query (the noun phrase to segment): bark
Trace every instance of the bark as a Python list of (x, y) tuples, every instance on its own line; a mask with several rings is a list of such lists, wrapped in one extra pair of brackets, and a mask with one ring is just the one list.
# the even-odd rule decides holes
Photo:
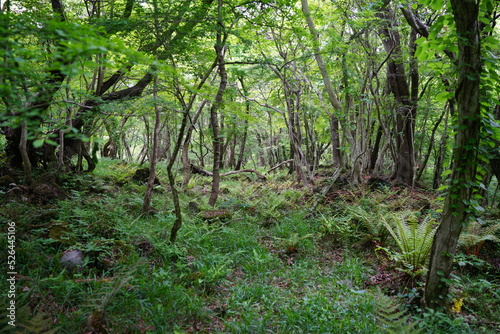
[(264, 105), (268, 108), (279, 112), (283, 117), (287, 127), (290, 147), (290, 159), (294, 160), (290, 172), (295, 171), (297, 183), (311, 189), (313, 181), (308, 162), (301, 146), (302, 142), (302, 137), (299, 119), (299, 111), (301, 107), (301, 97), (302, 89), (299, 78), (295, 78), (295, 82), (300, 82), (294, 85), (292, 80), (286, 76), (286, 70), (294, 71), (295, 62), (288, 62), (285, 55), (282, 54), (285, 63), (289, 63), (287, 68), (280, 68), (270, 65), (270, 67), (282, 83), (286, 106), (286, 113), (269, 105)]
[[(268, 179), (267, 178), (256, 170), (254, 169), (239, 169), (241, 170), (236, 170), (224, 173), (220, 173), (219, 176), (222, 177), (233, 175), (241, 173), (253, 173), (260, 179), (265, 181)], [(199, 174), (203, 176), (213, 177), (213, 173), (202, 168), (198, 166), (192, 165), (191, 164), (191, 169), (193, 173)], [(286, 161), (289, 162), (291, 161)]]
[(26, 121), (24, 121), (21, 127), (21, 136), (19, 144), (19, 150), (21, 154), (23, 162), (24, 174), (26, 184), (30, 185), (32, 181), (31, 169), (31, 163), (28, 154), (27, 146), (28, 144), (27, 135), (28, 137), (28, 126)]
[(189, 182), (191, 175), (191, 164), (189, 158), (189, 147), (191, 143), (191, 137), (198, 119), (202, 111), (208, 100), (204, 99), (193, 116), (190, 120), (190, 125), (186, 131), (186, 135), (184, 140), (182, 149), (181, 158), (183, 165), (183, 177), (182, 188), (185, 188)]
[(473, 191), (477, 188), (476, 171), (481, 118), (480, 111), (480, 80), (481, 68), (480, 35), (478, 19), (479, 5), (475, 0), (451, 0), (451, 4), (458, 34), (458, 83), (455, 94), (457, 102), (458, 124), (453, 155), (453, 166), (449, 188), (445, 201), (441, 223), (434, 237), (424, 295), (424, 305), (435, 309), (444, 308), (448, 305), (447, 297), (448, 287), (447, 281), (451, 272), (455, 250), (461, 231), (470, 210), (470, 201)]
[[(248, 120), (245, 120), (244, 127), (244, 131), (243, 136), (241, 140), (240, 146), (240, 150), (237, 162), (236, 163), (235, 169), (237, 170), (241, 169), (242, 164), (243, 165), (245, 149), (247, 140), (248, 130), (249, 125)], [(245, 96), (249, 94), (248, 93), (246, 87), (244, 83), (243, 77), (239, 77), (239, 81), (242, 87)], [(246, 112), (249, 116), (250, 112), (250, 105), (249, 101), (245, 101), (245, 104)]]
[[(47, 80), (39, 85), (34, 93), (30, 95), (31, 100), (24, 109), (24, 114), (29, 116), (24, 116), (24, 119), (30, 128), (37, 128), (43, 121), (43, 117), (50, 105), (56, 93), (60, 88), (67, 76), (61, 70), (57, 68), (47, 71)], [(16, 168), (26, 168), (23, 164), (30, 164), (29, 169), (36, 165), (39, 159), (38, 155), (35, 149), (30, 146), (31, 142), (26, 139), (25, 151), (21, 153), (21, 142), (23, 135), (29, 136), (22, 132), (30, 129), (23, 130), (21, 126), (16, 128), (3, 128), (2, 131), (5, 135), (7, 141), (5, 151), (9, 159), (10, 166)], [(51, 0), (52, 11), (57, 19), (61, 22), (66, 22), (62, 4), (60, 0)], [(13, 116), (17, 115), (19, 111), (9, 109), (16, 104), (3, 95), (3, 99), (7, 107), (7, 114)], [(60, 62), (66, 65), (69, 63), (60, 59), (54, 59), (53, 62)], [(56, 48), (62, 48), (60, 41), (56, 41)], [(17, 80), (9, 78), (12, 83)], [(10, 98), (19, 98), (13, 96)], [(54, 149), (49, 151), (53, 153)]]
[(396, 112), (396, 152), (395, 168), (391, 177), (397, 183), (412, 185), (414, 177), (414, 165), (415, 161), (413, 144), (414, 140), (414, 122), (416, 114), (416, 106), (412, 104), (408, 82), (406, 73), (402, 59), (401, 40), (397, 27), (393, 23), (395, 20), (394, 14), (388, 5), (380, 9), (377, 15), (384, 23), (383, 27), (378, 30), (381, 37), (386, 52), (390, 54), (387, 64), (387, 81), (397, 103)]
[(220, 170), (222, 154), (222, 147), (223, 139), (220, 134), (218, 116), (218, 110), (222, 107), (223, 97), (227, 84), (227, 74), (225, 66), (225, 48), (224, 44), (227, 37), (227, 33), (223, 31), (224, 27), (222, 16), (223, 0), (218, 0), (217, 17), (217, 21), (218, 27), (215, 46), (216, 58), (218, 66), (218, 72), (220, 79), (219, 87), (213, 103), (210, 110), (210, 120), (213, 133), (213, 176), (210, 196), (208, 204), (211, 206), (215, 206), (219, 194), (220, 176)]
[(425, 169), (434, 146), (435, 138), (435, 134), (444, 117), (447, 112), (448, 111), (444, 110), (435, 124), (433, 128), (430, 136), (429, 141), (427, 152), (424, 157), (423, 161), (420, 163), (416, 178), (417, 183), (421, 178), (422, 174)]
[[(170, 243), (175, 243), (178, 234), (183, 222), (182, 213), (180, 204), (179, 193), (176, 186), (175, 179), (172, 169), (185, 138), (184, 138), (188, 121), (190, 118), (190, 111), (198, 94), (194, 93), (187, 104), (180, 102), (185, 105), (183, 116), (180, 129), (166, 169), (170, 188), (174, 205), (175, 220), (171, 230), (170, 239)], [(194, 91), (199, 91), (204, 84), (215, 67), (219, 58), (217, 56), (214, 63), (201, 80), (197, 87)], [(182, 101), (182, 95), (178, 96)], [(198, 109), (200, 113), (202, 108)]]
[(282, 162), (276, 165), (269, 169), (266, 173), (267, 174), (274, 170), (279, 168), (286, 164), (294, 162), (294, 159), (289, 159), (287, 160)]
[(211, 191), (208, 204), (214, 207), (219, 194), (220, 178), (220, 169), (222, 153), (222, 141), (223, 139), (220, 134), (218, 115), (218, 111), (221, 106), (224, 92), (227, 85), (227, 75), (224, 62), (224, 46), (219, 44), (215, 46), (219, 65), (218, 69), (220, 80), (219, 88), (210, 110), (210, 122), (213, 134), (213, 175)]
[[(241, 173), (253, 173), (260, 179), (265, 181), (267, 178), (254, 169), (240, 169), (242, 170), (237, 170), (219, 174), (220, 178), (221, 177), (238, 174)], [(191, 165), (191, 170), (192, 168), (193, 173), (199, 174), (205, 176), (213, 177), (213, 173), (202, 168), (194, 165)]]
[(383, 130), (381, 125), (379, 124), (376, 135), (375, 140), (372, 151), (370, 157), (370, 171), (374, 172), (375, 168), (377, 159), (379, 155), (380, 147), (381, 140), (383, 135)]
[[(237, 170), (241, 169), (242, 165), (243, 165), (245, 149), (247, 140), (248, 133), (248, 129), (249, 125), (248, 124), (248, 120), (245, 120), (244, 131), (241, 141), (240, 146), (240, 150), (237, 162), (235, 168)], [(247, 105), (247, 112), (249, 108)]]
[(318, 37), (318, 34), (311, 16), (307, 0), (301, 0), (303, 14), (304, 14), (311, 36), (313, 40), (313, 46), (314, 56), (322, 77), (328, 96), (331, 105), (335, 111), (328, 114), (330, 118), (330, 126), (332, 142), (332, 153), (334, 166), (341, 166), (342, 162), (340, 148), (339, 121), (336, 113), (342, 113), (342, 106), (336, 95), (324, 62), (321, 54), (322, 54)]
[(161, 109), (158, 105), (156, 99), (157, 101), (156, 81), (155, 84), (155, 90), (154, 94), (155, 102), (155, 123), (153, 131), (153, 141), (151, 157), (150, 162), (150, 172), (144, 197), (142, 209), (142, 213), (148, 213), (152, 211), (151, 202), (153, 188), (155, 183), (156, 175), (156, 167), (158, 159), (159, 145), (159, 133), (161, 122)]

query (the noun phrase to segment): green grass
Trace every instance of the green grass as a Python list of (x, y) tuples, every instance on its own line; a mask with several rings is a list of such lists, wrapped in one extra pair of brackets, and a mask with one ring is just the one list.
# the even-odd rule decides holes
[[(174, 221), (171, 199), (167, 187), (159, 187), (153, 194), (153, 206), (160, 211), (154, 215), (140, 214), (145, 185), (132, 182), (123, 183), (133, 172), (134, 165), (103, 160), (93, 175), (72, 176), (67, 182), (68, 197), (41, 208), (31, 204), (6, 201), (0, 216), (1, 222), (15, 221), (17, 228), (17, 271), (24, 277), (17, 283), (18, 307), (25, 305), (33, 313), (25, 312), (22, 316), (41, 328), (57, 328), (58, 333), (85, 333), (103, 326), (113, 333), (389, 333), (413, 323), (421, 332), (447, 333), (487, 332), (498, 318), (498, 280), (470, 275), (453, 284), (452, 297), (464, 299), (463, 314), (454, 317), (421, 309), (410, 303), (404, 279), (389, 287), (378, 287), (367, 283), (382, 265), (396, 276), (395, 263), (379, 262), (372, 245), (362, 243), (372, 238), (380, 240), (379, 224), (381, 215), (390, 213), (388, 195), (353, 195), (347, 200), (320, 205), (315, 213), (308, 208), (313, 203), (305, 190), (292, 188), (292, 181), (282, 175), (272, 176), (267, 183), (243, 181), (236, 177), (224, 179), (218, 207), (233, 212), (229, 222), (205, 222), (188, 208), (189, 201), (196, 201), (201, 210), (208, 209), (209, 179), (195, 176), (181, 198), (185, 218), (175, 246), (168, 243), (168, 233)], [(78, 271), (68, 274), (58, 261), (64, 251), (79, 248), (85, 253), (84, 266)], [(373, 209), (382, 201), (388, 205), (378, 210)], [(486, 308), (478, 295), (495, 308)], [(396, 198), (399, 206), (411, 200)], [(6, 238), (1, 237), (0, 246), (6, 249)], [(6, 281), (1, 281), (0, 287), (6, 292)], [(293, 251), (287, 246), (294, 243)]]

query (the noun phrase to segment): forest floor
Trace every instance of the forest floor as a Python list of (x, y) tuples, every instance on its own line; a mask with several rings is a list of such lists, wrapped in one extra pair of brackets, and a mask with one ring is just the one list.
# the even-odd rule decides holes
[[(217, 208), (208, 207), (211, 178), (195, 175), (180, 196), (184, 221), (175, 244), (168, 243), (168, 237), (175, 217), (164, 170), (159, 168), (158, 176), (161, 184), (155, 187), (153, 198), (154, 215), (140, 214), (146, 184), (131, 179), (138, 165), (103, 159), (92, 175), (46, 175), (31, 187), (11, 186), (0, 190), (1, 248), (7, 250), (8, 223), (15, 223), (16, 333), (392, 333), (494, 333), (500, 331), (500, 248), (494, 237), (498, 235), (499, 209), (488, 208), (465, 232), (458, 251), (450, 284), (450, 310), (439, 312), (421, 308), (420, 302), (424, 281), (429, 231), (435, 228), (442, 202), (435, 191), (386, 186), (370, 189), (365, 185), (354, 187), (339, 182), (323, 197), (319, 192), (331, 181), (327, 172), (317, 179), (315, 191), (298, 188), (284, 171), (278, 171), (263, 181), (252, 175), (234, 175), (223, 178)], [(11, 330), (6, 307), (2, 307), (2, 329)], [(408, 250), (397, 243), (404, 240), (414, 242)], [(10, 283), (2, 279), (1, 291), (8, 291)], [(7, 263), (7, 252), (2, 252), (2, 263)]]

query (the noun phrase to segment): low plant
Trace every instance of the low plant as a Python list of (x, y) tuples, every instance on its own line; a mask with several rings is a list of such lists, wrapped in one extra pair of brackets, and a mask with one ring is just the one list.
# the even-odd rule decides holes
[(480, 251), (487, 240), (489, 240), (498, 243), (500, 242), (500, 238), (494, 234), (500, 232), (500, 222), (494, 222), (490, 223), (477, 219), (469, 222), (465, 229), (460, 236), (459, 241), (459, 245), (463, 247), (466, 253), (470, 255), (479, 255)]
[(356, 225), (360, 225), (364, 228), (367, 238), (371, 239), (380, 245), (385, 245), (388, 236), (388, 232), (383, 223), (383, 221), (387, 219), (386, 215), (391, 215), (384, 204), (375, 202), (362, 197), (357, 205), (351, 205), (347, 206), (345, 211), (349, 220), (353, 221)]
[(419, 315), (419, 317), (415, 317), (416, 320), (420, 320), (416, 327), (422, 333), (427, 333), (431, 334), (440, 333), (473, 333), (473, 331), (465, 321), (462, 317), (451, 317), (447, 314), (441, 311), (437, 311), (430, 309), (424, 309)]
[(207, 254), (193, 263), (192, 264), (191, 272), (184, 276), (182, 278), (186, 284), (201, 288), (204, 293), (209, 294), (215, 291), (216, 287), (227, 279), (227, 276), (231, 271), (233, 263), (232, 259), (228, 256), (219, 254)]
[(426, 262), (431, 250), (433, 238), (438, 226), (437, 222), (427, 216), (422, 222), (415, 221), (415, 217), (410, 213), (402, 213), (394, 216), (392, 220), (383, 220), (383, 223), (393, 238), (400, 252), (395, 253), (397, 261), (399, 260), (409, 267), (411, 273), (418, 274), (424, 270)]
[(411, 319), (410, 314), (397, 303), (389, 297), (383, 294), (379, 291), (376, 301), (376, 312), (378, 321), (384, 328), (384, 333), (419, 333), (422, 331), (416, 328), (420, 320)]
[(287, 252), (291, 253), (295, 253), (298, 251), (299, 245), (302, 241), (308, 238), (312, 238), (314, 234), (308, 234), (300, 236), (299, 233), (292, 233), (289, 237), (285, 238), (281, 238), (277, 237), (273, 238), (276, 240), (285, 248)]
[(321, 232), (325, 235), (333, 237), (335, 243), (343, 243), (353, 238), (358, 237), (357, 225), (352, 223), (350, 217), (342, 216), (326, 216), (320, 213), (321, 219)]

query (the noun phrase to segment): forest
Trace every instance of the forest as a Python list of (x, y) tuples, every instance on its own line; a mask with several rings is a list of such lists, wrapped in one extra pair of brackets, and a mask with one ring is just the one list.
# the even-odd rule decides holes
[(497, 333), (500, 329), (500, 115), (500, 2), (493, 0), (186, 0), (0, 0), (0, 245), (2, 302), (0, 333)]

